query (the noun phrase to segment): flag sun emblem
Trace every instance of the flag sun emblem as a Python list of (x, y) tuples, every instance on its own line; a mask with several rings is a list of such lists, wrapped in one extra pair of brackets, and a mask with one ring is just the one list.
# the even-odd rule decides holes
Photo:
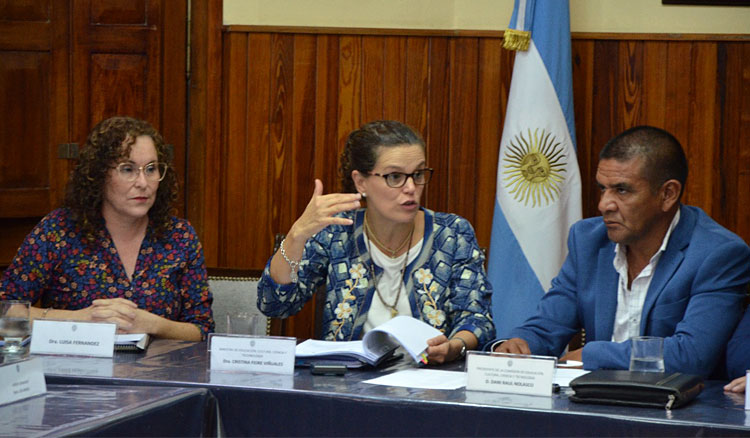
[(503, 181), (509, 195), (526, 206), (531, 202), (533, 207), (547, 205), (555, 201), (560, 193), (560, 187), (564, 181), (564, 173), (567, 165), (561, 144), (552, 134), (542, 130), (540, 135), (538, 128), (532, 133), (530, 128), (526, 138), (522, 132), (514, 137), (506, 148), (503, 159)]

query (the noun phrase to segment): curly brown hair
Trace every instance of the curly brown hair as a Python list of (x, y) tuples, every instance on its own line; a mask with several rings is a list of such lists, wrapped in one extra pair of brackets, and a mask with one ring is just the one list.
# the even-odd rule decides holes
[(379, 155), (378, 148), (407, 145), (418, 145), (425, 149), (425, 143), (421, 136), (412, 128), (400, 122), (391, 120), (377, 120), (365, 124), (349, 134), (343, 151), (339, 160), (339, 175), (343, 193), (356, 193), (357, 191), (351, 177), (352, 171), (356, 170), (365, 175), (374, 169)]
[[(124, 159), (129, 158), (132, 147), (138, 136), (148, 136), (153, 140), (159, 162), (167, 163), (167, 169), (171, 167), (172, 151), (155, 128), (148, 122), (129, 117), (116, 116), (99, 122), (90, 133), (84, 146), (80, 152), (77, 165), (71, 174), (66, 191), (65, 206), (69, 208), (78, 221), (84, 235), (90, 241), (94, 241), (104, 222), (102, 211), (104, 191), (109, 171)], [(176, 200), (178, 195), (178, 184), (175, 172), (168, 170), (164, 178), (159, 184), (154, 204), (148, 212), (150, 223), (155, 233), (159, 235), (164, 232), (169, 223), (169, 217), (172, 211), (172, 202)]]

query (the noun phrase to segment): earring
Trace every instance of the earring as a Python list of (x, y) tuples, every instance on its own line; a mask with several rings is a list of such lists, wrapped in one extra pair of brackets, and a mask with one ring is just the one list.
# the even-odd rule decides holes
[(365, 192), (362, 192), (361, 195), (363, 198), (366, 198), (367, 196)]

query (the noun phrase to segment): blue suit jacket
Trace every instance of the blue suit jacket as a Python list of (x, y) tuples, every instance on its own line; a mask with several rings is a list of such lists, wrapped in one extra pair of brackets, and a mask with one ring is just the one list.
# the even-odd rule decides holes
[[(741, 302), (745, 285), (750, 281), (750, 249), (742, 239), (719, 225), (698, 208), (682, 205), (680, 219), (656, 268), (643, 306), (640, 334), (664, 337), (665, 370), (708, 376), (723, 357), (724, 348), (741, 315)], [(586, 329), (586, 340), (582, 355), (585, 369), (628, 369), (631, 346), (630, 341), (619, 343), (611, 342), (617, 303), (618, 275), (613, 266), (615, 244), (609, 240), (601, 216), (580, 221), (571, 227), (568, 242), (569, 253), (558, 275), (540, 302), (536, 314), (511, 332), (511, 337), (518, 337), (527, 341), (533, 354), (559, 356), (571, 338), (582, 327)]]

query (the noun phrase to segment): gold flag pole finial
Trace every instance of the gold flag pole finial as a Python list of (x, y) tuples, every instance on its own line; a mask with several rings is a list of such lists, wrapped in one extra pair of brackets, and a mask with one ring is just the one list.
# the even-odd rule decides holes
[(531, 32), (527, 31), (512, 29), (507, 29), (504, 33), (503, 49), (504, 48), (508, 50), (524, 51), (528, 50), (531, 38)]

